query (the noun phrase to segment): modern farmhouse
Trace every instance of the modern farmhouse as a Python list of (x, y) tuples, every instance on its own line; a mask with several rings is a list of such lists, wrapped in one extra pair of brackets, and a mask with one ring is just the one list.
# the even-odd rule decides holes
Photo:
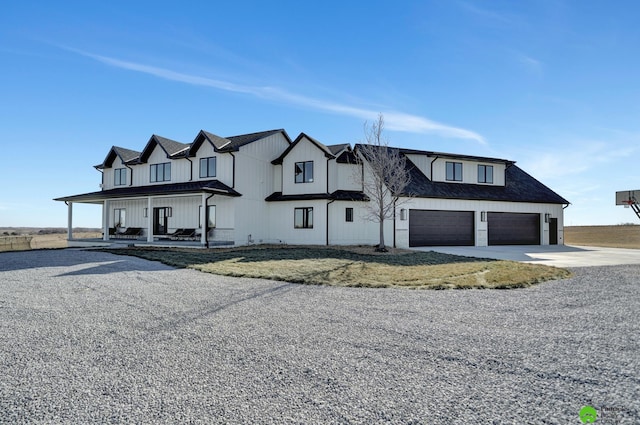
[[(186, 144), (153, 135), (141, 152), (113, 146), (102, 163), (94, 167), (102, 173), (101, 191), (57, 198), (68, 205), (70, 238), (74, 203), (89, 203), (102, 205), (103, 240), (127, 238), (147, 242), (169, 239), (198, 241), (201, 245), (243, 245), (265, 243), (308, 244), (377, 244), (379, 235), (379, 225), (365, 219), (365, 207), (369, 200), (361, 182), (368, 177), (367, 164), (357, 160), (359, 144), (353, 148), (348, 144), (326, 146), (302, 132), (293, 142), (283, 129), (223, 138), (201, 130), (192, 143)], [(570, 203), (508, 160), (407, 149), (394, 148), (407, 158), (406, 166), (411, 178), (405, 194), (406, 198), (397, 209), (395, 217), (385, 222), (385, 240), (397, 247), (453, 245), (563, 244), (563, 210)]]

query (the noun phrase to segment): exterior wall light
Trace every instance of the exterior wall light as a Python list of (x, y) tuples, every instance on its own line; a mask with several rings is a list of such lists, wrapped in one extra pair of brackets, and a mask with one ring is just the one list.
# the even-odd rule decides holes
[(481, 211), (481, 215), (480, 218), (482, 222), (486, 222), (487, 220), (487, 215), (486, 211)]
[(549, 223), (549, 221), (551, 214), (549, 213), (545, 213), (544, 217), (544, 221), (545, 223)]
[(407, 210), (403, 208), (401, 209), (400, 210), (400, 220), (404, 221), (407, 220)]

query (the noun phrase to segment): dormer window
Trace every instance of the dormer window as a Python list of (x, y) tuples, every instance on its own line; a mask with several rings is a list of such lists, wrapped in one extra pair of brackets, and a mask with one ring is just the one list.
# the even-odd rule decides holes
[(446, 181), (462, 181), (462, 163), (458, 162), (446, 162)]
[(493, 166), (487, 165), (478, 165), (478, 183), (487, 183), (492, 184), (493, 182)]
[(154, 164), (150, 165), (150, 182), (154, 182), (171, 181), (171, 162), (166, 162), (168, 163)]
[(114, 170), (114, 184), (115, 186), (126, 185), (126, 176), (127, 176), (126, 172), (126, 168), (119, 168)]
[(200, 161), (200, 175), (199, 173), (200, 178), (212, 177), (216, 177), (216, 157), (210, 157), (208, 158), (201, 158)]
[(305, 162), (295, 162), (295, 183), (313, 183), (313, 161), (307, 161)]

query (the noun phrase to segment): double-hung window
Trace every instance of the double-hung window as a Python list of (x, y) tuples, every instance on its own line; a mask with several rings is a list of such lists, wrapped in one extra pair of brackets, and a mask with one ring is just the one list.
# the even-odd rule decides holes
[(168, 163), (154, 164), (150, 165), (150, 182), (154, 182), (171, 181), (171, 163), (167, 162)]
[(313, 228), (313, 207), (307, 207), (305, 208), (294, 208), (294, 228), (298, 229), (299, 228)]
[(313, 182), (313, 161), (307, 161), (303, 162), (295, 162), (295, 183), (309, 183)]
[(210, 157), (208, 158), (201, 158), (200, 161), (200, 175), (199, 173), (200, 178), (212, 177), (216, 177), (216, 157)]
[(462, 163), (458, 162), (446, 162), (446, 181), (462, 181)]
[(126, 168), (119, 168), (114, 170), (114, 184), (115, 186), (126, 185), (126, 178), (127, 174), (126, 172)]
[(488, 183), (492, 184), (493, 182), (493, 166), (489, 165), (478, 165), (478, 183)]

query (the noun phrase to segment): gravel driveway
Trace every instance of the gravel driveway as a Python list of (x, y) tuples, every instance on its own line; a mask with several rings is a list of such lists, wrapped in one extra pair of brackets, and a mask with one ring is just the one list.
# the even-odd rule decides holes
[(574, 278), (516, 290), (466, 290), (428, 291), (321, 287), (215, 276), (190, 270), (176, 270), (154, 262), (96, 252), (69, 249), (0, 254), (0, 422), (21, 423), (394, 423), (455, 424), (486, 423), (579, 424), (579, 408), (588, 404), (599, 409), (599, 423), (640, 423), (640, 265), (576, 268)]

